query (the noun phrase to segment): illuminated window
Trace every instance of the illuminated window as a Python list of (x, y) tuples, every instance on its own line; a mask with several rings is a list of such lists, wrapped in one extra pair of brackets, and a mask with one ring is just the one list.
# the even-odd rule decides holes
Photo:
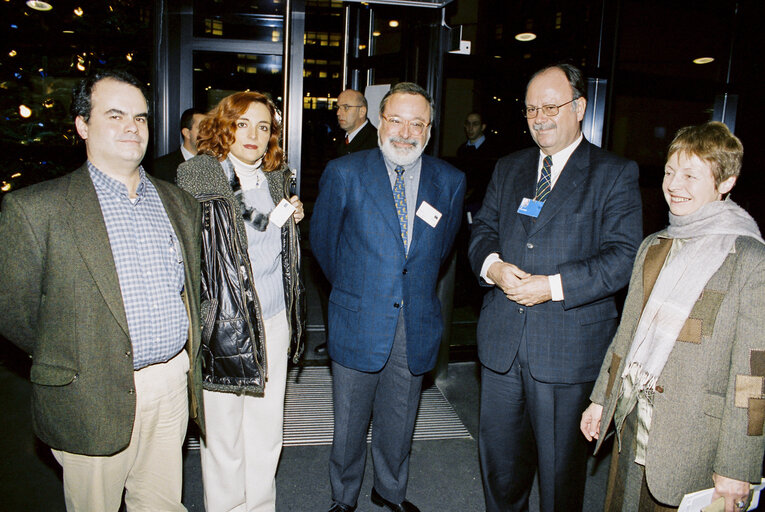
[(209, 35), (218, 36), (223, 36), (223, 24), (221, 20), (213, 19), (205, 19), (205, 34)]

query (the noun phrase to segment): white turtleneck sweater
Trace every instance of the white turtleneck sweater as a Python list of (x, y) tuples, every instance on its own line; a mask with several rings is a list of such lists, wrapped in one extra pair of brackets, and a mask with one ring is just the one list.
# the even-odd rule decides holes
[[(248, 253), (251, 263), (255, 289), (262, 309), (263, 318), (268, 319), (285, 310), (281, 247), (281, 229), (272, 223), (268, 224), (266, 231), (258, 231), (245, 221), (245, 227), (248, 244)], [(229, 152), (228, 158), (241, 184), (243, 201), (246, 206), (268, 215), (275, 207), (265, 174), (261, 169), (262, 159), (253, 165), (246, 164)]]

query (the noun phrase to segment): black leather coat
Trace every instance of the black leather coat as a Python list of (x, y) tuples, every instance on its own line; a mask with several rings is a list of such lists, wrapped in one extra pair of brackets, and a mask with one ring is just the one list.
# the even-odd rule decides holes
[[(203, 388), (210, 390), (232, 392), (262, 393), (266, 382), (267, 366), (262, 313), (253, 281), (241, 211), (220, 163), (210, 156), (201, 154), (178, 167), (178, 185), (191, 193), (201, 202), (203, 211), (201, 300), (202, 304), (202, 332)], [(286, 308), (291, 334), (290, 354), (295, 363), (304, 349), (301, 342), (305, 316), (304, 288), (300, 276), (300, 254), (298, 229), (293, 220), (289, 220), (281, 230), (282, 254), (282, 269)], [(288, 196), (290, 170), (285, 168), (266, 173), (270, 191), (275, 203)]]

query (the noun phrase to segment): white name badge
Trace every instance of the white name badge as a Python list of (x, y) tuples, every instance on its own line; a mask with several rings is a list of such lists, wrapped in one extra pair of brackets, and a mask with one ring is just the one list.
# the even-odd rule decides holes
[(434, 229), (442, 216), (442, 214), (427, 202), (423, 201), (415, 214)]
[(271, 212), (269, 218), (271, 223), (275, 224), (277, 227), (281, 228), (289, 218), (296, 210), (296, 209), (290, 202), (285, 199), (282, 199)]

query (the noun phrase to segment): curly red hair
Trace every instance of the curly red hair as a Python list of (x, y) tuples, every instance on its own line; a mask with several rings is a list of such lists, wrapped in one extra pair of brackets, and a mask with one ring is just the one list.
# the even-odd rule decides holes
[(264, 105), (268, 110), (271, 116), (271, 134), (267, 149), (264, 155), (262, 167), (263, 171), (273, 171), (282, 167), (284, 160), (284, 154), (279, 145), (282, 131), (281, 115), (273, 102), (265, 95), (258, 92), (237, 92), (221, 100), (218, 105), (207, 114), (205, 119), (200, 122), (197, 146), (199, 153), (205, 153), (221, 160), (225, 159), (228, 155), (230, 148), (235, 141), (236, 122), (246, 111), (252, 103), (259, 103)]

